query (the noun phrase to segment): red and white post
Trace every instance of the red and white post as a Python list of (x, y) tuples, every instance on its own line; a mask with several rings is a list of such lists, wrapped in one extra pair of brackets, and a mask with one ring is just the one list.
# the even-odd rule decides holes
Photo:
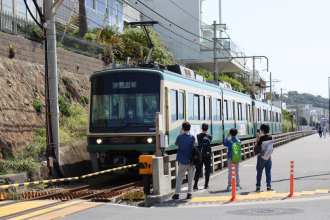
[(232, 199), (231, 197), (230, 201), (237, 201), (236, 194), (236, 179), (235, 168), (235, 164), (232, 164), (231, 173), (232, 171)]
[(288, 197), (295, 197), (294, 192), (294, 161), (291, 161), (290, 172), (290, 195), (289, 193)]

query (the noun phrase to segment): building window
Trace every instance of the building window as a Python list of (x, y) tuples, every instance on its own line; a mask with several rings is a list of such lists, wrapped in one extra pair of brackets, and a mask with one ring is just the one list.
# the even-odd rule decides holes
[(119, 26), (119, 5), (120, 4), (116, 3), (116, 25)]
[(194, 119), (193, 108), (194, 104), (193, 106), (193, 96), (194, 98), (193, 94), (189, 93), (188, 96), (188, 107), (189, 105), (188, 112), (188, 120), (192, 120)]
[(96, 3), (96, 10), (102, 13), (107, 15), (107, 0), (98, 0), (94, 3)]
[(26, 19), (27, 17), (27, 10), (25, 5), (24, 0), (17, 0), (17, 13), (18, 17)]
[(94, 0), (85, 0), (85, 6), (86, 6), (93, 9), (94, 7), (93, 8), (94, 4)]
[(177, 110), (177, 91), (175, 90), (171, 90), (171, 121), (174, 122), (178, 120), (177, 115), (178, 117)]
[(8, 14), (12, 14), (14, 13), (13, 9), (14, 11), (13, 4), (13, 0), (2, 0), (3, 2), (2, 1), (3, 7), (3, 12), (10, 13)]
[(178, 101), (179, 105), (178, 103), (179, 111), (179, 120), (183, 120), (184, 118), (184, 94), (183, 92), (179, 92), (179, 96)]

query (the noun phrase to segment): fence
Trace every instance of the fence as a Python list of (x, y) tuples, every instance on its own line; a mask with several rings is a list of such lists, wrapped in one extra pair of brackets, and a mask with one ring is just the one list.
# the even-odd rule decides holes
[[(178, 170), (178, 164), (176, 161), (176, 153), (175, 155), (171, 155), (161, 158), (153, 158), (153, 187), (154, 193), (161, 195), (168, 192), (172, 186), (173, 189), (176, 184), (176, 178)], [(221, 145), (212, 147), (211, 162), (211, 168), (210, 172), (213, 173), (217, 170), (221, 170), (228, 166), (227, 161), (227, 147)], [(273, 135), (274, 141), (274, 148), (289, 142), (315, 133), (317, 131), (300, 131), (294, 132), (281, 134), (277, 135)], [(242, 156), (242, 160), (255, 156), (254, 151), (255, 138), (250, 140), (246, 140), (241, 143)], [(204, 169), (202, 169), (201, 176), (202, 178), (204, 175)]]
[[(0, 31), (10, 34), (41, 43), (43, 42), (43, 33), (41, 29), (33, 22), (28, 21), (18, 16), (14, 16), (10, 14), (0, 12)], [(78, 37), (65, 33), (61, 29), (63, 25), (57, 22), (56, 27), (56, 35), (57, 47), (76, 53), (81, 54), (92, 57), (98, 57), (98, 54), (103, 54), (103, 46), (96, 44), (92, 42), (81, 39)]]

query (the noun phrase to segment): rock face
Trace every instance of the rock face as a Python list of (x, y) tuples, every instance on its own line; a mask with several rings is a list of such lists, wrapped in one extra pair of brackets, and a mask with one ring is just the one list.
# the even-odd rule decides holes
[[(44, 66), (39, 64), (22, 61), (15, 59), (10, 59), (0, 55), (0, 142), (0, 150), (4, 149), (3, 157), (5, 158), (9, 155), (15, 155), (24, 150), (28, 143), (32, 140), (34, 132), (37, 128), (41, 128), (45, 126), (45, 99), (44, 95), (45, 90), (44, 83)], [(61, 90), (59, 94), (61, 96), (67, 101), (69, 101), (65, 96), (65, 91), (67, 91), (67, 86), (63, 84), (62, 77), (66, 77), (72, 80), (72, 85), (82, 97), (83, 95), (88, 97), (89, 76), (70, 72), (59, 69), (58, 72), (58, 80)], [(33, 106), (33, 102), (37, 95), (43, 107), (43, 112), (37, 112)], [(78, 96), (74, 96), (75, 101), (81, 102)]]

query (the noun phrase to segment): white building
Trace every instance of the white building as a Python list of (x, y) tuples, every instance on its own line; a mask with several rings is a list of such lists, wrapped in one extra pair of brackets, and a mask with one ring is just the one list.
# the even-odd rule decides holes
[[(173, 53), (176, 60), (181, 63), (185, 64), (191, 68), (201, 68), (214, 72), (213, 56), (213, 42), (211, 42), (214, 35), (213, 25), (202, 20), (203, 8), (203, 2), (208, 0), (183, 0), (177, 1), (153, 0), (141, 0), (143, 4), (130, 0), (130, 3), (145, 15), (142, 15), (142, 19), (145, 21), (151, 20), (148, 17), (156, 21), (161, 22), (163, 26), (158, 25), (153, 28), (160, 33), (170, 48), (168, 49)], [(229, 39), (221, 39), (216, 48), (217, 52), (217, 57), (222, 58), (217, 60), (218, 72), (243, 72), (245, 68), (245, 60), (241, 58), (231, 59), (231, 57), (245, 56), (242, 52), (238, 51), (235, 44)], [(221, 32), (227, 27), (223, 25), (221, 26), (217, 26), (216, 35), (217, 38), (227, 38), (229, 37)], [(144, 4), (151, 9), (149, 9), (143, 5)], [(156, 15), (157, 12), (160, 16)]]

